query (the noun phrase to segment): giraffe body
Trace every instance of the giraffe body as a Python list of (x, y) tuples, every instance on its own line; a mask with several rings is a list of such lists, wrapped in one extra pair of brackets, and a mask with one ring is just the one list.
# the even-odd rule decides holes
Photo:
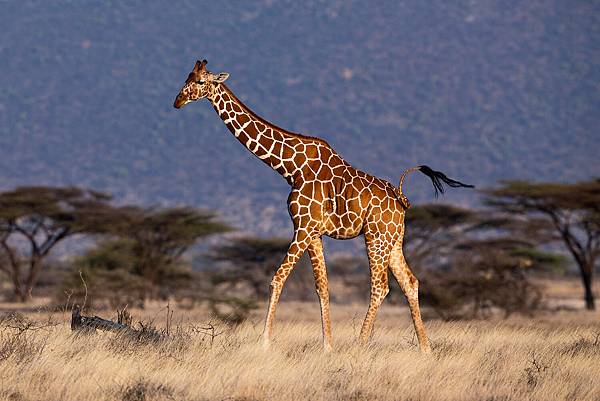
[(304, 252), (309, 251), (320, 305), (325, 349), (332, 349), (332, 340), (329, 313), (329, 296), (327, 274), (321, 239), (323, 235), (338, 239), (348, 239), (364, 234), (369, 259), (371, 290), (369, 308), (361, 329), (360, 340), (365, 343), (370, 337), (377, 310), (388, 292), (388, 268), (398, 281), (408, 301), (421, 350), (429, 353), (430, 347), (420, 315), (418, 300), (418, 282), (405, 261), (402, 250), (405, 211), (411, 205), (401, 191), (401, 185), (407, 172), (424, 168), (436, 187), (443, 191), (439, 179), (451, 186), (466, 186), (424, 166), (407, 170), (401, 179), (400, 187), (356, 169), (347, 162), (324, 140), (289, 132), (270, 123), (258, 116), (240, 101), (223, 82), (228, 77), (227, 73), (213, 74), (206, 69), (206, 61), (198, 61), (173, 104), (177, 108), (201, 98), (208, 98), (221, 119), (236, 138), (257, 157), (284, 177), (292, 189), (288, 198), (288, 209), (294, 225), (294, 237), (286, 256), (271, 281), (271, 293), (263, 337), (265, 345), (270, 344), (275, 310), (285, 281)]

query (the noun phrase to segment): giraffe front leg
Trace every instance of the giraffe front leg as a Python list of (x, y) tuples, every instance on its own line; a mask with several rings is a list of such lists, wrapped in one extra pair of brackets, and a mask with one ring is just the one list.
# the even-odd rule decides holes
[(422, 320), (420, 312), (418, 296), (418, 290), (419, 282), (412, 273), (404, 257), (402, 249), (402, 243), (400, 240), (393, 249), (390, 264), (390, 269), (398, 282), (409, 304), (412, 318), (420, 349), (424, 353), (430, 353), (431, 349)]
[(320, 303), (322, 326), (323, 344), (325, 351), (329, 352), (332, 348), (332, 339), (330, 318), (329, 297), (328, 282), (326, 266), (323, 253), (322, 238), (315, 238), (310, 243), (308, 248), (314, 275), (317, 295), (318, 295)]
[(369, 308), (362, 326), (359, 338), (361, 343), (366, 344), (371, 336), (373, 326), (378, 309), (389, 291), (387, 268), (390, 260), (391, 246), (388, 241), (381, 239), (367, 239), (367, 247), (370, 269), (370, 282), (371, 288)]
[(276, 307), (278, 302), (285, 282), (295, 265), (309, 245), (311, 239), (308, 231), (299, 228), (295, 233), (294, 238), (288, 249), (287, 255), (275, 274), (271, 282), (270, 289), (270, 297), (263, 335), (263, 345), (266, 349), (270, 346), (272, 335), (272, 326), (275, 315)]

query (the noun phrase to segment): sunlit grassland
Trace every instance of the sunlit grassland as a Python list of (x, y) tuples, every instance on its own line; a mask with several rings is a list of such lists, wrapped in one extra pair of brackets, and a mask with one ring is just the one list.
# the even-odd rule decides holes
[[(283, 302), (280, 307), (275, 329), (275, 342), (270, 350), (264, 351), (258, 340), (262, 329), (262, 314), (258, 312), (244, 324), (234, 327), (212, 320), (203, 309), (184, 310), (174, 307), (169, 339), (158, 344), (138, 341), (102, 332), (84, 335), (71, 333), (68, 313), (27, 312), (26, 316), (40, 324), (23, 332), (3, 324), (0, 337), (0, 398), (10, 400), (488, 400), (600, 400), (600, 326), (598, 313), (582, 312), (545, 312), (535, 318), (513, 317), (506, 320), (444, 322), (430, 318), (425, 321), (434, 347), (430, 357), (418, 352), (407, 308), (387, 304), (382, 307), (371, 344), (363, 348), (356, 341), (365, 305), (333, 305), (334, 352), (324, 353), (321, 347), (318, 305), (314, 303)], [(165, 328), (166, 312), (163, 305), (156, 304), (144, 310), (132, 311), (135, 317)], [(111, 317), (111, 311), (100, 311), (105, 317)]]

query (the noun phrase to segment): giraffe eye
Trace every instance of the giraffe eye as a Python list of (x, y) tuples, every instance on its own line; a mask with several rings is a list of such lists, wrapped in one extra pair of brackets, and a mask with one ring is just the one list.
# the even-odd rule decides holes
[(202, 80), (200, 80), (195, 83), (199, 84), (203, 84), (206, 82)]

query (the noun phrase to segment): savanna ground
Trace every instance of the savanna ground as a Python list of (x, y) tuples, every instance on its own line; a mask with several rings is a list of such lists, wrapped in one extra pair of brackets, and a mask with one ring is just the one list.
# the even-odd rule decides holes
[[(573, 298), (581, 293), (576, 281), (566, 281), (559, 285), (552, 285), (547, 294), (556, 307), (539, 313), (532, 319), (521, 316), (500, 319), (448, 322), (437, 320), (427, 310), (425, 322), (433, 345), (433, 355), (419, 354), (407, 308), (385, 302), (379, 314), (372, 342), (366, 348), (355, 343), (367, 304), (331, 305), (335, 345), (332, 354), (324, 353), (321, 348), (318, 303), (282, 302), (279, 309), (272, 349), (264, 352), (259, 342), (263, 322), (262, 307), (244, 324), (232, 327), (214, 320), (201, 308), (186, 310), (171, 306), (173, 313), (169, 339), (157, 344), (108, 333), (76, 334), (70, 331), (70, 312), (49, 312), (44, 308), (0, 304), (4, 318), (0, 326), (0, 400), (122, 400), (131, 401), (154, 400), (496, 400), (600, 400), (600, 314), (571, 309), (582, 302)], [(166, 326), (166, 304), (154, 304), (143, 310), (132, 310), (133, 316), (161, 328)], [(115, 313), (105, 310), (95, 312), (105, 318)], [(19, 308), (21, 315), (6, 315), (7, 311)]]

